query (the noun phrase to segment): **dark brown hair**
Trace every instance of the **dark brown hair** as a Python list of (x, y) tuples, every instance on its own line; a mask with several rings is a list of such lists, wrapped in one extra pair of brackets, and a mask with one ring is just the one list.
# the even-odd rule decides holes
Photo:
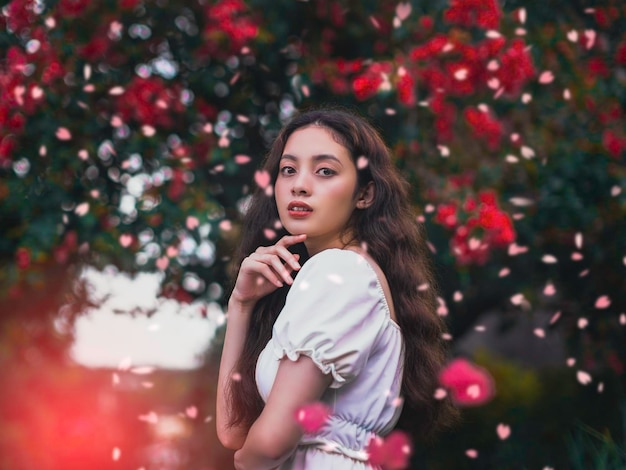
[[(348, 150), (355, 164), (361, 155), (367, 159), (367, 166), (358, 165), (358, 190), (372, 180), (375, 187), (374, 203), (366, 210), (355, 210), (348, 224), (356, 241), (365, 245), (369, 254), (385, 273), (390, 288), (398, 322), (404, 339), (404, 371), (402, 392), (405, 402), (404, 412), (417, 417), (411, 429), (418, 436), (424, 436), (452, 418), (455, 412), (448, 400), (437, 401), (433, 396), (438, 384), (438, 374), (446, 359), (445, 340), (441, 337), (445, 332), (445, 324), (436, 313), (437, 303), (436, 288), (423, 228), (416, 222), (410, 206), (408, 183), (400, 176), (391, 159), (390, 152), (377, 131), (365, 119), (348, 111), (335, 109), (320, 109), (298, 114), (282, 128), (266, 157), (262, 168), (270, 174), (273, 185), (278, 174), (280, 159), (287, 140), (294, 131), (314, 124), (328, 129), (336, 140)], [(241, 380), (231, 384), (228, 395), (232, 413), (232, 425), (252, 425), (261, 412), (263, 404), (255, 383), (255, 367), (259, 355), (271, 337), (272, 327), (285, 302), (289, 286), (285, 285), (258, 301), (255, 306), (243, 352), (235, 368), (241, 375)], [(243, 235), (236, 261), (238, 267), (243, 259), (259, 247), (272, 245), (287, 232), (279, 229), (274, 239), (268, 240), (266, 229), (274, 230), (278, 215), (275, 199), (259, 189), (253, 196), (244, 218)], [(302, 244), (291, 247), (291, 251), (300, 254), (301, 265), (307, 258), (306, 248)]]

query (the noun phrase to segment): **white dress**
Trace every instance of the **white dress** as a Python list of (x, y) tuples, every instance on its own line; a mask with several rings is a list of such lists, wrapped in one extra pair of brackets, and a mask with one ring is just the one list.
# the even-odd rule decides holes
[(302, 354), (310, 357), (325, 374), (332, 374), (333, 380), (321, 400), (333, 410), (328, 422), (317, 432), (304, 435), (295, 451), (279, 469), (284, 470), (363, 470), (372, 468), (367, 462), (366, 445), (373, 434), (384, 435), (390, 432), (397, 422), (401, 409), (400, 392), (402, 377), (403, 342), (399, 326), (392, 320), (382, 287), (374, 270), (364, 257), (354, 251), (337, 249), (327, 249), (313, 256), (304, 264), (287, 296), (285, 305), (274, 325), (271, 339), (260, 355), (256, 367), (256, 382), (261, 396), (266, 401), (274, 381), (280, 360), (284, 357), (294, 361)]

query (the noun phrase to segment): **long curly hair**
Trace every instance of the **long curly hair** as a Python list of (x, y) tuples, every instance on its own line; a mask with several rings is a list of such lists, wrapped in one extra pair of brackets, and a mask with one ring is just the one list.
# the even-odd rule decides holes
[[(378, 264), (387, 278), (404, 342), (404, 372), (401, 392), (404, 399), (403, 416), (409, 414), (413, 419), (401, 419), (401, 425), (418, 437), (425, 437), (455, 419), (456, 410), (448, 400), (437, 400), (432, 397), (438, 385), (438, 374), (446, 359), (445, 324), (437, 314), (437, 292), (423, 227), (416, 222), (409, 201), (409, 185), (400, 175), (392, 161), (390, 151), (375, 128), (362, 117), (346, 110), (325, 108), (309, 111), (297, 115), (286, 124), (275, 139), (261, 167), (270, 174), (273, 186), (278, 175), (280, 159), (288, 139), (296, 130), (313, 125), (320, 126), (330, 131), (334, 139), (348, 150), (357, 168), (358, 176), (357, 191), (371, 181), (375, 187), (374, 203), (366, 210), (355, 210), (348, 224), (346, 233), (353, 233), (355, 241), (366, 247), (368, 253)], [(264, 405), (255, 384), (255, 370), (257, 359), (271, 337), (273, 324), (284, 305), (289, 286), (285, 285), (256, 302), (242, 355), (234, 369), (240, 373), (241, 379), (230, 387), (227, 394), (232, 411), (231, 425), (251, 425), (259, 415)], [(260, 189), (253, 194), (244, 218), (242, 240), (236, 258), (237, 266), (258, 247), (271, 245), (288, 232), (283, 229), (276, 231), (276, 223), (279, 219), (275, 200)], [(300, 255), (300, 263), (305, 263), (308, 257), (304, 243), (290, 247), (291, 251)], [(366, 157), (367, 165), (357, 165), (358, 158)], [(277, 235), (272, 239), (267, 238), (268, 228)]]

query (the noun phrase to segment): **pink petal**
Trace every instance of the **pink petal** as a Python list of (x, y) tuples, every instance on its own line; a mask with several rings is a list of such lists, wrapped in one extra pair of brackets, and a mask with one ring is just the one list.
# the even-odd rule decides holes
[(333, 411), (325, 404), (321, 402), (315, 402), (299, 408), (296, 412), (295, 415), (296, 422), (301, 426), (305, 433), (314, 433), (323, 427)]
[(554, 74), (550, 71), (545, 71), (540, 74), (539, 79), (539, 83), (543, 84), (547, 84), (551, 83), (554, 79)]
[(269, 185), (271, 178), (268, 172), (264, 170), (260, 171), (256, 171), (254, 177), (256, 183), (261, 189), (265, 189)]
[(598, 298), (595, 303), (595, 308), (599, 309), (603, 309), (609, 307), (611, 303), (610, 298), (605, 295)]
[(587, 372), (580, 370), (577, 373), (577, 381), (583, 385), (587, 385), (592, 381), (592, 377)]
[(56, 133), (56, 137), (60, 140), (66, 141), (71, 139), (72, 137), (71, 133), (67, 128), (61, 127), (59, 128), (58, 128)]
[(498, 437), (502, 440), (503, 440), (507, 439), (510, 435), (511, 430), (509, 426), (505, 424), (501, 423), (497, 426), (496, 430)]

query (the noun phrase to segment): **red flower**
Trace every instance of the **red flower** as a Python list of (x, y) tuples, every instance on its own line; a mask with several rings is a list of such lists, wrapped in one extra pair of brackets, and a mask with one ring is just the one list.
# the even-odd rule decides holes
[(618, 46), (616, 51), (615, 60), (618, 64), (622, 65), (626, 65), (626, 41), (622, 41)]
[(366, 73), (366, 74), (358, 76), (352, 81), (352, 87), (356, 98), (361, 101), (369, 98), (375, 95), (383, 81), (383, 79), (380, 73), (376, 74), (372, 73)]
[(14, 150), (17, 146), (15, 139), (12, 136), (8, 135), (3, 137), (0, 141), (0, 168), (6, 165), (10, 165), (10, 160)]
[(26, 121), (25, 117), (20, 113), (15, 112), (7, 121), (7, 127), (10, 132), (18, 134), (23, 130), (25, 125)]
[(626, 138), (618, 136), (613, 130), (609, 129), (604, 131), (602, 138), (602, 143), (606, 150), (610, 153), (613, 158), (619, 159), (624, 149), (626, 149)]
[(6, 7), (7, 24), (10, 30), (15, 33), (18, 34), (24, 29), (29, 27), (36, 19), (34, 9), (36, 4), (35, 0), (12, 0)]
[(502, 127), (499, 121), (491, 116), (487, 113), (472, 107), (467, 107), (464, 113), (466, 121), (470, 126), (475, 136), (486, 141), (491, 150), (496, 150), (499, 146), (503, 132)]
[(58, 10), (61, 15), (67, 17), (76, 17), (83, 13), (89, 4), (89, 0), (61, 0), (57, 5)]
[(241, 0), (222, 0), (209, 5), (206, 10), (207, 23), (202, 35), (206, 41), (205, 47), (202, 53), (222, 58), (234, 53), (238, 53), (249, 41), (257, 36), (259, 28), (257, 24), (249, 17), (245, 15), (247, 8), (246, 4)]
[(95, 35), (88, 43), (77, 49), (80, 56), (88, 61), (95, 62), (93, 61), (101, 60), (108, 50), (110, 45), (110, 42), (106, 36)]
[(435, 221), (440, 224), (447, 228), (454, 228), (457, 224), (457, 207), (455, 202), (448, 204), (440, 204), (437, 208), (437, 212), (435, 216)]
[(495, 394), (495, 388), (493, 379), (487, 370), (469, 362), (465, 359), (459, 358), (450, 362), (440, 373), (439, 378), (441, 385), (449, 390), (452, 399), (458, 406), (475, 406), (483, 404), (491, 400)]
[(17, 250), (15, 257), (16, 263), (18, 268), (23, 270), (29, 268), (31, 261), (31, 257), (30, 252), (27, 248), (21, 247)]
[(450, 8), (444, 12), (444, 19), (448, 22), (466, 27), (478, 26), (484, 29), (498, 29), (500, 20), (502, 13), (496, 0), (451, 0)]
[(119, 5), (121, 9), (133, 9), (136, 5), (140, 3), (141, 0), (120, 0)]
[(416, 101), (415, 84), (415, 79), (409, 72), (402, 68), (398, 74), (397, 88), (398, 92), (398, 98), (401, 103), (405, 105), (410, 106), (414, 105)]
[(514, 39), (508, 49), (504, 51), (500, 58), (500, 67), (495, 73), (496, 78), (498, 78), (502, 87), (504, 88), (504, 92), (510, 95), (517, 95), (523, 86), (531, 79), (535, 76), (535, 69), (530, 55), (526, 50), (526, 45), (522, 39)]
[(598, 77), (607, 78), (611, 75), (608, 67), (605, 61), (600, 57), (593, 57), (588, 60), (587, 66), (590, 76), (594, 77)]

